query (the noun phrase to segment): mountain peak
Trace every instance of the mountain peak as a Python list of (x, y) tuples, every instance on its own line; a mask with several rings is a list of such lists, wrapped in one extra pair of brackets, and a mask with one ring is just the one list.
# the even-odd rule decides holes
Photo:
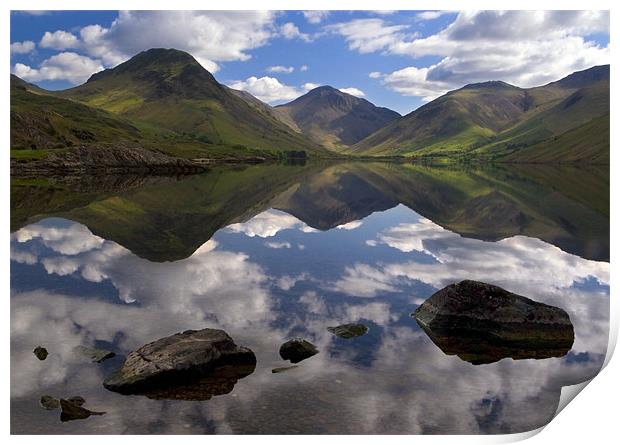
[(500, 88), (505, 89), (517, 89), (519, 88), (503, 81), (494, 80), (492, 81), (488, 81), (468, 84), (461, 88), (461, 90), (470, 89), (496, 89)]
[(609, 80), (610, 76), (610, 64), (602, 65), (596, 66), (580, 71), (575, 72), (555, 82), (551, 83), (547, 85), (556, 85), (565, 88), (581, 88), (595, 82), (603, 80)]
[(175, 49), (157, 48), (153, 48), (141, 52), (117, 66), (94, 74), (89, 78), (87, 82), (91, 82), (97, 80), (113, 75), (132, 74), (136, 73), (155, 72), (170, 75), (178, 74), (183, 69), (188, 67), (209, 73), (199, 64), (194, 57), (187, 52)]

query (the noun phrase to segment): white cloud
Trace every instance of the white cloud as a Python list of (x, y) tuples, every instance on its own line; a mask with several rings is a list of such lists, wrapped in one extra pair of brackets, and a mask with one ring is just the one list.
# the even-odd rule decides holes
[[(441, 57), (440, 61), (429, 66), (409, 66), (385, 75), (382, 81), (386, 86), (404, 95), (421, 96), (428, 100), (465, 84), (489, 80), (501, 80), (523, 87), (535, 86), (559, 79), (573, 72), (601, 64), (609, 63), (609, 46), (603, 47), (585, 39), (589, 34), (609, 32), (609, 14), (605, 11), (469, 11), (460, 13), (452, 23), (438, 33), (422, 38), (400, 26), (390, 25), (380, 19), (357, 20), (328, 26), (328, 30), (342, 35), (348, 43), (350, 49), (363, 53), (380, 51), (389, 54), (405, 55), (417, 58), (428, 56)], [(421, 17), (431, 18), (437, 14), (429, 13)]]
[(423, 21), (434, 20), (444, 15), (449, 14), (454, 12), (452, 11), (448, 11), (444, 10), (442, 11), (423, 11), (416, 14), (416, 20)]
[(267, 71), (273, 73), (285, 73), (289, 74), (293, 72), (294, 72), (295, 68), (291, 66), (286, 67), (286, 66), (277, 65), (275, 66), (271, 66), (267, 68)]
[(19, 243), (24, 243), (34, 239), (41, 239), (44, 245), (56, 252), (65, 255), (74, 255), (89, 251), (102, 245), (104, 241), (102, 238), (94, 235), (84, 226), (80, 224), (74, 223), (66, 227), (48, 227), (38, 224), (32, 224), (20, 229), (10, 236), (11, 238)]
[(303, 14), (307, 21), (312, 24), (318, 24), (324, 20), (330, 13), (330, 11), (312, 10), (308, 11), (303, 11)]
[(349, 22), (329, 25), (325, 28), (327, 31), (343, 35), (348, 44), (349, 49), (358, 51), (363, 54), (379, 51), (391, 47), (406, 38), (405, 30), (409, 27), (405, 25), (387, 25), (384, 20), (376, 18), (370, 18), (366, 19), (356, 19)]
[(382, 77), (382, 73), (377, 71), (372, 71), (374, 72), (370, 72), (369, 75), (370, 78), (378, 78)]
[(62, 30), (58, 30), (52, 33), (50, 32), (45, 32), (39, 44), (40, 47), (61, 50), (77, 48), (81, 45), (78, 39), (74, 34)]
[(228, 85), (232, 88), (246, 91), (264, 102), (271, 103), (291, 100), (296, 98), (303, 94), (297, 87), (282, 84), (277, 78), (266, 76), (258, 78), (253, 76), (243, 81), (235, 81)]
[(250, 237), (257, 236), (263, 238), (272, 237), (282, 230), (307, 227), (305, 224), (293, 216), (281, 211), (271, 209), (257, 215), (245, 223), (238, 223), (227, 226), (227, 230), (244, 234)]
[(363, 224), (363, 220), (359, 220), (355, 221), (351, 221), (351, 222), (336, 226), (337, 229), (348, 230), (353, 230), (358, 228)]
[(291, 243), (286, 241), (282, 242), (278, 242), (274, 241), (275, 242), (265, 242), (265, 246), (266, 246), (273, 249), (282, 249), (284, 248), (289, 249), (292, 247)]
[(303, 65), (298, 69), (302, 72), (304, 72), (308, 70), (310, 68), (306, 65)]
[(73, 52), (62, 52), (51, 57), (42, 62), (38, 69), (17, 62), (13, 68), (13, 74), (25, 80), (34, 82), (44, 80), (67, 80), (75, 84), (84, 82), (94, 73), (104, 69), (100, 62), (78, 54)]
[(317, 88), (321, 86), (321, 84), (308, 82), (309, 83), (305, 83), (302, 85), (302, 89), (305, 91), (309, 91), (313, 89)]
[(310, 35), (301, 32), (295, 24), (291, 22), (288, 22), (280, 26), (280, 32), (283, 37), (288, 40), (295, 39), (300, 39), (304, 41), (308, 42), (312, 40)]
[(17, 42), (11, 43), (10, 48), (10, 54), (26, 54), (32, 52), (35, 48), (36, 44), (32, 41), (27, 40), (22, 42)]
[(350, 87), (346, 88), (340, 88), (339, 91), (358, 97), (364, 97), (365, 93), (359, 89), (354, 87)]

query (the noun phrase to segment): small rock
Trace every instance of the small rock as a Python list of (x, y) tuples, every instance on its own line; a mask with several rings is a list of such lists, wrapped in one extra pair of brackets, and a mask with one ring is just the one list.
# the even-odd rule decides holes
[(117, 355), (113, 352), (105, 349), (94, 348), (78, 345), (73, 350), (74, 353), (91, 361), (94, 363), (100, 363)]
[(79, 396), (73, 396), (69, 398), (66, 400), (78, 406), (82, 406), (85, 402), (85, 400), (83, 397)]
[(346, 324), (334, 327), (328, 327), (327, 330), (331, 333), (341, 338), (345, 339), (349, 339), (361, 336), (367, 333), (369, 329), (366, 325), (359, 323), (353, 323), (349, 324)]
[(46, 359), (49, 354), (46, 348), (45, 348), (41, 346), (37, 346), (33, 351), (33, 352), (38, 359), (42, 361)]
[(60, 399), (61, 413), (61, 421), (63, 422), (75, 420), (85, 419), (93, 415), (102, 415), (106, 412), (97, 412), (86, 409), (79, 405), (64, 399)]
[(40, 399), (40, 405), (47, 410), (54, 410), (59, 408), (60, 406), (60, 401), (48, 395), (43, 395)]
[(279, 353), (283, 360), (290, 360), (291, 363), (297, 363), (310, 357), (313, 356), (319, 352), (315, 345), (302, 338), (295, 338), (284, 343), (280, 348)]
[(288, 371), (299, 367), (297, 365), (293, 365), (293, 366), (284, 367), (280, 367), (272, 369), (271, 373), (280, 373)]

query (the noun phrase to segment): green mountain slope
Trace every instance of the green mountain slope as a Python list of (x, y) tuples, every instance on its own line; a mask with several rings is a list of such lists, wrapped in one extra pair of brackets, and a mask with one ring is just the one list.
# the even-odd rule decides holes
[(400, 117), (398, 113), (386, 108), (377, 107), (365, 99), (361, 99), (328, 86), (322, 86), (315, 89), (287, 104), (276, 106), (275, 110), (283, 115), (283, 119), (293, 128), (297, 128), (315, 142), (331, 149), (339, 150), (356, 143), (372, 133)]
[(51, 96), (46, 91), (24, 81), (15, 76), (11, 75), (10, 98), (10, 108), (11, 126), (10, 139), (11, 149), (18, 150), (50, 149), (61, 148), (83, 143), (116, 142), (126, 142), (135, 143), (141, 139), (141, 132), (128, 121), (103, 110), (96, 109), (73, 101)]
[(303, 150), (313, 153), (325, 153), (324, 149), (309, 141), (268, 113), (264, 113), (233, 94), (221, 84), (188, 53), (171, 49), (152, 49), (140, 53), (119, 66), (94, 74), (85, 84), (57, 93), (61, 97), (66, 98), (101, 109), (130, 120), (147, 135), (165, 139), (168, 145), (174, 145), (179, 142), (193, 141), (207, 149), (212, 146), (225, 146), (233, 149), (274, 150)]
[[(602, 162), (609, 157), (609, 139), (602, 136), (609, 132), (604, 116), (609, 115), (609, 66), (605, 65), (574, 73), (561, 80), (541, 87), (521, 89), (502, 82), (488, 82), (470, 85), (442, 96), (373, 134), (352, 147), (353, 153), (390, 155), (395, 154), (414, 156), (435, 156), (453, 158), (487, 158), (523, 162), (536, 160), (540, 162)], [(602, 133), (594, 136), (594, 130)], [(591, 134), (596, 139), (588, 139)]]

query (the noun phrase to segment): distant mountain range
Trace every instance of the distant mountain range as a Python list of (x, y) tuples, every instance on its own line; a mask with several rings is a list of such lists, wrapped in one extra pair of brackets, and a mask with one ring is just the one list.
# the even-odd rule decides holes
[(562, 162), (609, 163), (609, 65), (590, 68), (544, 86), (526, 89), (495, 81), (472, 84), (446, 94), (404, 116), (328, 86), (319, 87), (287, 104), (271, 107), (247, 92), (232, 89), (221, 84), (188, 53), (172, 49), (150, 49), (115, 67), (95, 74), (84, 84), (64, 91), (48, 91), (11, 75), (11, 156), (23, 159), (45, 156), (45, 150), (66, 148), (77, 145), (109, 144), (139, 146), (186, 158), (208, 158), (262, 156), (269, 158), (297, 156), (331, 157), (339, 155), (438, 157), (462, 160), (481, 159), (520, 162)]

